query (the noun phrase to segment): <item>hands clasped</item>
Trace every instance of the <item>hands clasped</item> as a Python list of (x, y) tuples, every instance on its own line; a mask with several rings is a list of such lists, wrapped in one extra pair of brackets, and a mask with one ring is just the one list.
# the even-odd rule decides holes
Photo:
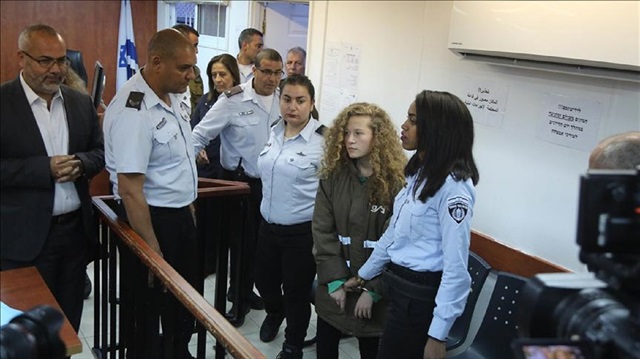
[(57, 183), (72, 182), (79, 178), (83, 173), (83, 166), (82, 161), (78, 159), (75, 155), (58, 155), (50, 157), (50, 165), (51, 175)]

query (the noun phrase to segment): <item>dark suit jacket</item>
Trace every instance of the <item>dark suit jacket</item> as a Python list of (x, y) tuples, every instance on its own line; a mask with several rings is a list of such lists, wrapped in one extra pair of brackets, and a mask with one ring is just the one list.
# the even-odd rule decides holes
[[(0, 258), (17, 261), (31, 261), (40, 253), (47, 238), (51, 221), (54, 198), (54, 183), (50, 169), (50, 160), (37, 124), (19, 79), (0, 84), (0, 181), (1, 185), (0, 204)], [(104, 167), (104, 146), (102, 133), (97, 116), (90, 97), (62, 85), (61, 90), (63, 95), (69, 131), (69, 140), (68, 153), (76, 155), (83, 163), (85, 174), (76, 180), (75, 185), (80, 199), (85, 232), (93, 250), (97, 243), (97, 227), (93, 218), (91, 200), (89, 192), (89, 180)]]

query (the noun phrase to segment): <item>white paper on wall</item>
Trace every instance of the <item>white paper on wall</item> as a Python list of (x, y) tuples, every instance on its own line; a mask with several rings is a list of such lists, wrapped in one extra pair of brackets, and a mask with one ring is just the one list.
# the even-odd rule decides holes
[(474, 122), (492, 127), (501, 128), (506, 108), (508, 93), (508, 87), (504, 84), (488, 81), (468, 80), (467, 84), (463, 90), (463, 94), (460, 98), (466, 104), (470, 111), (473, 118)]
[(335, 42), (328, 42), (326, 46), (324, 58), (322, 83), (321, 86), (320, 117), (327, 123), (331, 122), (340, 112), (344, 108), (357, 100), (360, 65), (361, 50), (359, 45), (347, 43)]
[(557, 94), (548, 93), (542, 108), (538, 128), (537, 138), (544, 141), (567, 147), (586, 151), (590, 151), (596, 144), (601, 114), (602, 106), (600, 102)]

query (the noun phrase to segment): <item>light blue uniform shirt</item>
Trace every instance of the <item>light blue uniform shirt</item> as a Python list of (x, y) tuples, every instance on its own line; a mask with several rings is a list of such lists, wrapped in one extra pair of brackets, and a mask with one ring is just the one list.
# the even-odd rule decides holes
[(235, 171), (242, 158), (242, 166), (247, 176), (255, 178), (260, 178), (257, 166), (257, 159), (268, 140), (270, 131), (270, 125), (280, 118), (279, 101), (279, 89), (273, 94), (271, 110), (268, 111), (252, 87), (252, 81), (239, 85), (244, 90), (240, 93), (227, 97), (226, 92), (219, 97), (217, 101), (193, 130), (196, 154), (212, 140), (220, 134), (221, 144), (221, 164), (226, 170)]
[[(191, 204), (197, 197), (197, 173), (190, 124), (188, 99), (182, 94), (170, 94), (171, 107), (157, 97), (139, 72), (123, 85), (106, 110), (103, 127), (104, 131), (106, 168), (109, 172), (114, 194), (119, 199), (117, 173), (140, 173), (146, 175), (143, 191), (148, 204), (159, 207), (179, 208)], [(127, 103), (132, 106), (130, 92), (140, 92), (145, 93), (139, 108), (126, 107)]]
[(475, 189), (471, 179), (464, 181), (455, 181), (450, 175), (438, 192), (423, 204), (418, 198), (422, 185), (414, 197), (413, 189), (416, 184), (416, 176), (407, 177), (408, 183), (397, 195), (394, 204), (394, 211), (388, 228), (377, 243), (371, 256), (358, 272), (363, 279), (370, 279), (381, 273), (384, 266), (390, 262), (417, 271), (443, 271), (442, 278), (435, 300), (434, 316), (428, 332), (428, 335), (440, 340), (445, 340), (455, 320), (463, 311), (470, 288), (471, 280), (467, 267), (470, 238), (471, 222), (475, 200)]
[(258, 167), (263, 186), (263, 196), (260, 209), (263, 218), (268, 222), (273, 224), (290, 225), (311, 221), (318, 184), (317, 172), (323, 151), (322, 147), (323, 141), (322, 135), (315, 132), (321, 125), (317, 120), (311, 119), (300, 133), (294, 137), (288, 139), (284, 139), (285, 121), (281, 120), (273, 128), (268, 142), (258, 158)]

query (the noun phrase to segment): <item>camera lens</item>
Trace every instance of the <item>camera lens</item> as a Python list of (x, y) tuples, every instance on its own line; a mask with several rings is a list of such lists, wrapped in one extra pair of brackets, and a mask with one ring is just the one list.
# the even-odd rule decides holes
[(51, 359), (64, 358), (66, 348), (59, 336), (63, 321), (63, 315), (57, 310), (49, 306), (38, 306), (12, 319), (10, 323), (0, 328), (0, 359), (32, 359), (47, 358)]

